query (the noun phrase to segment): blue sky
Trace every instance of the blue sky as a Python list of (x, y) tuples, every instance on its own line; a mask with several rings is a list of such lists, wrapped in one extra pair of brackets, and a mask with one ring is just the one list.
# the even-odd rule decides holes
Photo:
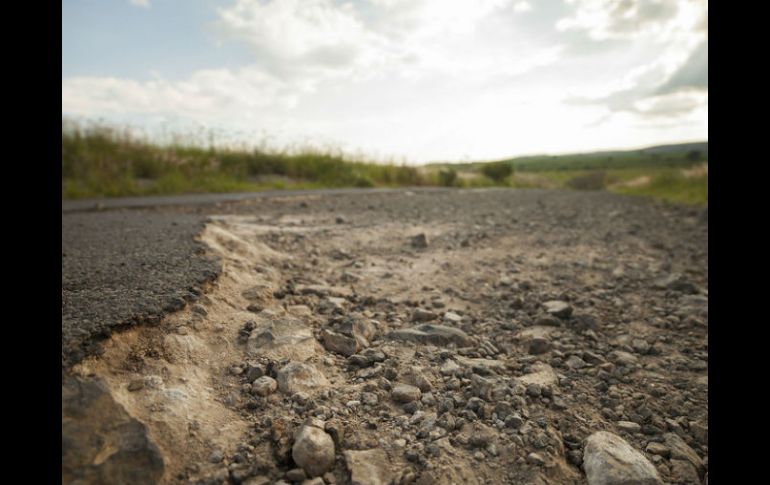
[(524, 154), (639, 147), (653, 144), (708, 139), (707, 2), (698, 0), (196, 0), (67, 0), (62, 2), (62, 114), (70, 119), (98, 119), (139, 128), (146, 132), (208, 130), (216, 132), (218, 139), (280, 147), (302, 145), (330, 146), (384, 160), (404, 160), (411, 163), (491, 159)]
[(171, 80), (182, 80), (196, 70), (212, 67), (235, 67), (248, 64), (252, 58), (246, 46), (237, 42), (222, 42), (211, 30), (211, 21), (216, 15), (216, 7), (224, 3), (211, 0), (186, 0), (182, 2), (163, 0), (156, 0), (147, 7), (139, 7), (126, 0), (67, 0), (62, 2), (62, 78), (81, 76), (116, 76), (147, 81), (158, 75)]

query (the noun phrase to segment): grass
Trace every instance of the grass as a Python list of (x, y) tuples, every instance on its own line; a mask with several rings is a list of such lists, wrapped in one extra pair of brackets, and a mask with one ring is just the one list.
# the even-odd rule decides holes
[[(515, 172), (511, 183), (512, 187), (528, 188), (591, 190), (605, 190), (617, 194), (647, 197), (687, 205), (705, 205), (708, 201), (708, 173), (686, 176), (681, 168), (654, 167), (605, 170), (570, 170), (527, 172)], [(601, 180), (600, 186), (595, 185)], [(635, 181), (640, 183), (635, 186)]]
[[(678, 150), (621, 152), (567, 155), (555, 157), (526, 157), (505, 161), (451, 165), (435, 164), (420, 167), (366, 161), (329, 150), (303, 149), (277, 151), (216, 146), (211, 140), (207, 147), (195, 142), (195, 138), (176, 136), (170, 144), (155, 143), (132, 135), (127, 131), (99, 124), (83, 125), (63, 119), (62, 128), (62, 198), (111, 197), (216, 192), (242, 192), (281, 189), (303, 189), (349, 187), (449, 186), (465, 188), (505, 187), (586, 190), (601, 190), (686, 204), (702, 205), (708, 201), (708, 172), (684, 174), (684, 170), (697, 164), (694, 146), (684, 146)], [(707, 155), (707, 148), (699, 144), (698, 156)]]
[(689, 177), (684, 176), (681, 171), (665, 170), (653, 176), (648, 184), (637, 187), (628, 187), (612, 190), (613, 192), (630, 195), (649, 197), (660, 200), (689, 205), (705, 205), (708, 201), (708, 175)]
[(435, 185), (434, 181), (412, 166), (376, 163), (350, 159), (341, 154), (311, 149), (278, 152), (258, 149), (241, 149), (197, 146), (191, 142), (163, 145), (151, 143), (133, 136), (126, 132), (101, 125), (83, 126), (63, 121), (62, 138), (62, 196), (68, 198), (102, 197), (209, 192), (224, 192), (290, 188), (404, 186)]

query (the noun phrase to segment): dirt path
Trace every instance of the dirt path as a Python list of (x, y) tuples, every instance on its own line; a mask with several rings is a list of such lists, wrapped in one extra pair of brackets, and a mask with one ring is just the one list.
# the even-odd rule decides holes
[[(132, 426), (132, 449), (108, 423), (62, 410), (67, 432), (93, 426), (109, 445), (76, 448), (63, 470), (88, 482), (235, 483), (434, 483), (588, 483), (583, 463), (585, 438), (600, 430), (615, 432), (646, 457), (664, 482), (701, 484), (708, 466), (707, 421), (708, 306), (707, 223), (698, 212), (600, 193), (489, 190), (433, 194), (307, 195), (219, 206), (199, 238), (223, 264), (220, 277), (206, 287), (199, 302), (150, 325), (113, 335), (100, 357), (89, 357), (73, 369), (73, 392), (100, 416), (116, 416)], [(138, 459), (145, 474), (138, 478), (129, 471)]]

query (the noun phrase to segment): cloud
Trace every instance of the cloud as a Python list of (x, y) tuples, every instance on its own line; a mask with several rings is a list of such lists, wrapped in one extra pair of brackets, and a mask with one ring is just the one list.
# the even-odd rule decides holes
[[(278, 146), (304, 139), (372, 153), (408, 155), (414, 162), (440, 158), (509, 156), (517, 150), (563, 150), (611, 140), (633, 140), (632, 124), (652, 125), (667, 120), (691, 120), (707, 106), (706, 2), (573, 0), (563, 4), (512, 0), (234, 0), (214, 10), (215, 38), (249, 48), (252, 58), (239, 68), (212, 66), (171, 81), (156, 73), (147, 82), (108, 76), (85, 76), (62, 79), (62, 112), (66, 115), (134, 120), (139, 124), (177, 120), (244, 133), (269, 132)], [(592, 129), (585, 122), (600, 118)], [(563, 92), (574, 93), (565, 102)]]
[(701, 91), (693, 90), (683, 90), (672, 93), (652, 96), (635, 101), (633, 105), (635, 112), (647, 117), (655, 117), (670, 118), (688, 114), (702, 107), (707, 104), (708, 94)]
[(62, 80), (62, 112), (90, 116), (131, 113), (159, 114), (170, 113), (199, 120), (223, 118), (238, 112), (245, 113), (269, 109), (291, 109), (296, 103), (297, 97), (304, 89), (299, 85), (289, 85), (256, 69), (246, 68), (239, 70), (215, 69), (198, 71), (185, 81), (174, 82), (158, 79), (145, 82), (108, 77), (78, 77)]
[[(293, 135), (340, 140), (348, 137), (383, 146), (372, 137), (386, 125), (391, 132), (407, 118), (412, 119), (400, 133), (404, 138), (414, 137), (415, 123), (424, 127), (433, 121), (434, 131), (451, 124), (435, 124), (436, 116), (456, 117), (459, 105), (491, 96), (524, 74), (557, 62), (563, 46), (537, 43), (517, 35), (516, 18), (521, 16), (522, 2), (513, 0), (369, 0), (347, 3), (330, 0), (287, 0), (275, 1), (237, 0), (216, 10), (215, 32), (222, 38), (241, 43), (251, 49), (253, 62), (239, 69), (209, 69), (193, 72), (186, 80), (170, 81), (156, 75), (146, 82), (110, 77), (81, 77), (62, 80), (63, 113), (76, 116), (143, 116), (155, 119), (184, 119), (236, 129), (267, 129)], [(500, 108), (495, 102), (489, 102), (490, 110)]]
[(513, 9), (516, 12), (528, 12), (532, 10), (532, 8), (531, 4), (527, 1), (519, 1), (521, 2), (517, 2)]
[(145, 8), (150, 8), (150, 0), (129, 0), (129, 3), (134, 6)]
[(708, 94), (707, 77), (707, 43), (702, 43), (676, 69), (661, 62), (655, 62), (641, 66), (628, 73), (620, 83), (621, 87), (604, 95), (588, 96), (571, 95), (566, 98), (566, 103), (579, 106), (602, 105), (610, 112), (630, 112), (644, 117), (677, 116), (687, 114), (707, 103)]
[(632, 39), (641, 35), (650, 34), (667, 37), (674, 30), (687, 29), (692, 20), (687, 14), (691, 11), (687, 4), (700, 3), (686, 0), (565, 0), (568, 4), (576, 6), (572, 15), (561, 19), (556, 24), (556, 28), (561, 31), (577, 30), (586, 32), (591, 39), (599, 41), (610, 39)]
[[(618, 1), (596, 0), (567, 0), (574, 8), (571, 16), (562, 19), (556, 24), (558, 30), (574, 34), (582, 33), (590, 44), (611, 44), (614, 52), (624, 49), (625, 55), (640, 59), (646, 57), (647, 61), (624, 73), (612, 83), (594, 87), (593, 93), (567, 96), (567, 104), (583, 106), (594, 105), (604, 106), (610, 113), (631, 113), (642, 117), (681, 116), (693, 112), (707, 102), (707, 65), (708, 54), (707, 31), (707, 3), (699, 0), (624, 0)], [(611, 118), (603, 117), (602, 122)]]
[[(264, 2), (249, 0), (237, 0), (232, 6), (220, 9), (218, 27), (224, 35), (244, 42), (253, 49), (257, 62), (273, 70), (295, 63), (311, 68), (326, 67), (332, 69), (342, 68), (356, 63), (366, 47), (376, 41), (356, 17), (350, 7), (341, 7), (330, 0), (286, 0), (278, 2)], [(283, 69), (283, 75), (291, 69)]]
[(695, 89), (708, 90), (708, 41), (706, 40), (696, 48), (684, 64), (679, 69), (674, 72), (666, 82), (657, 89), (657, 94), (669, 94), (684, 89)]
[(500, 65), (501, 61), (510, 69), (516, 60), (507, 53), (503, 55), (494, 49), (470, 54), (464, 45), (478, 46), (490, 33), (478, 30), (483, 23), (492, 21), (494, 15), (513, 11), (528, 3), (509, 0), (479, 0), (472, 2), (460, 0), (371, 0), (353, 3), (339, 3), (332, 0), (285, 0), (279, 1), (237, 0), (233, 5), (218, 10), (219, 17), (216, 27), (222, 36), (243, 42), (254, 51), (256, 64), (280, 77), (302, 77), (319, 81), (337, 77), (354, 77), (361, 78), (393, 76), (415, 78), (437, 71), (454, 74), (460, 71), (472, 72), (481, 65)]

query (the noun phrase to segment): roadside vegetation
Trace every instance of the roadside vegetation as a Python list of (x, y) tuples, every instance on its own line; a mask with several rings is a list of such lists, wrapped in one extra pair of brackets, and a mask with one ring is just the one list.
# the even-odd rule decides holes
[(162, 145), (153, 143), (131, 136), (128, 132), (101, 125), (82, 126), (74, 123), (63, 123), (62, 136), (62, 191), (65, 198), (193, 193), (198, 192), (223, 192), (294, 188), (403, 186), (429, 185), (430, 181), (416, 167), (392, 164), (381, 164), (351, 159), (341, 154), (311, 149), (300, 149), (282, 152), (256, 149), (252, 150), (211, 146), (203, 147), (188, 141)]
[(655, 147), (639, 150), (553, 156), (522, 157), (514, 159), (486, 163), (446, 164), (431, 164), (426, 167), (441, 171), (452, 170), (456, 172), (455, 185), (469, 187), (507, 186), (517, 188), (564, 189), (583, 190), (601, 190), (628, 195), (648, 197), (670, 202), (692, 205), (703, 205), (708, 203), (708, 143), (687, 144)]
[(100, 124), (84, 125), (63, 119), (62, 126), (62, 198), (104, 197), (317, 188), (433, 186), (470, 188), (496, 187), (590, 190), (604, 190), (628, 195), (643, 196), (679, 203), (700, 205), (708, 202), (708, 143), (651, 148), (643, 150), (555, 156), (523, 157), (508, 160), (459, 164), (431, 164), (419, 167), (393, 163), (376, 163), (329, 150), (306, 148), (280, 151), (217, 146), (213, 141), (203, 144), (192, 138), (177, 137), (173, 143), (156, 143), (132, 135), (127, 131)]

